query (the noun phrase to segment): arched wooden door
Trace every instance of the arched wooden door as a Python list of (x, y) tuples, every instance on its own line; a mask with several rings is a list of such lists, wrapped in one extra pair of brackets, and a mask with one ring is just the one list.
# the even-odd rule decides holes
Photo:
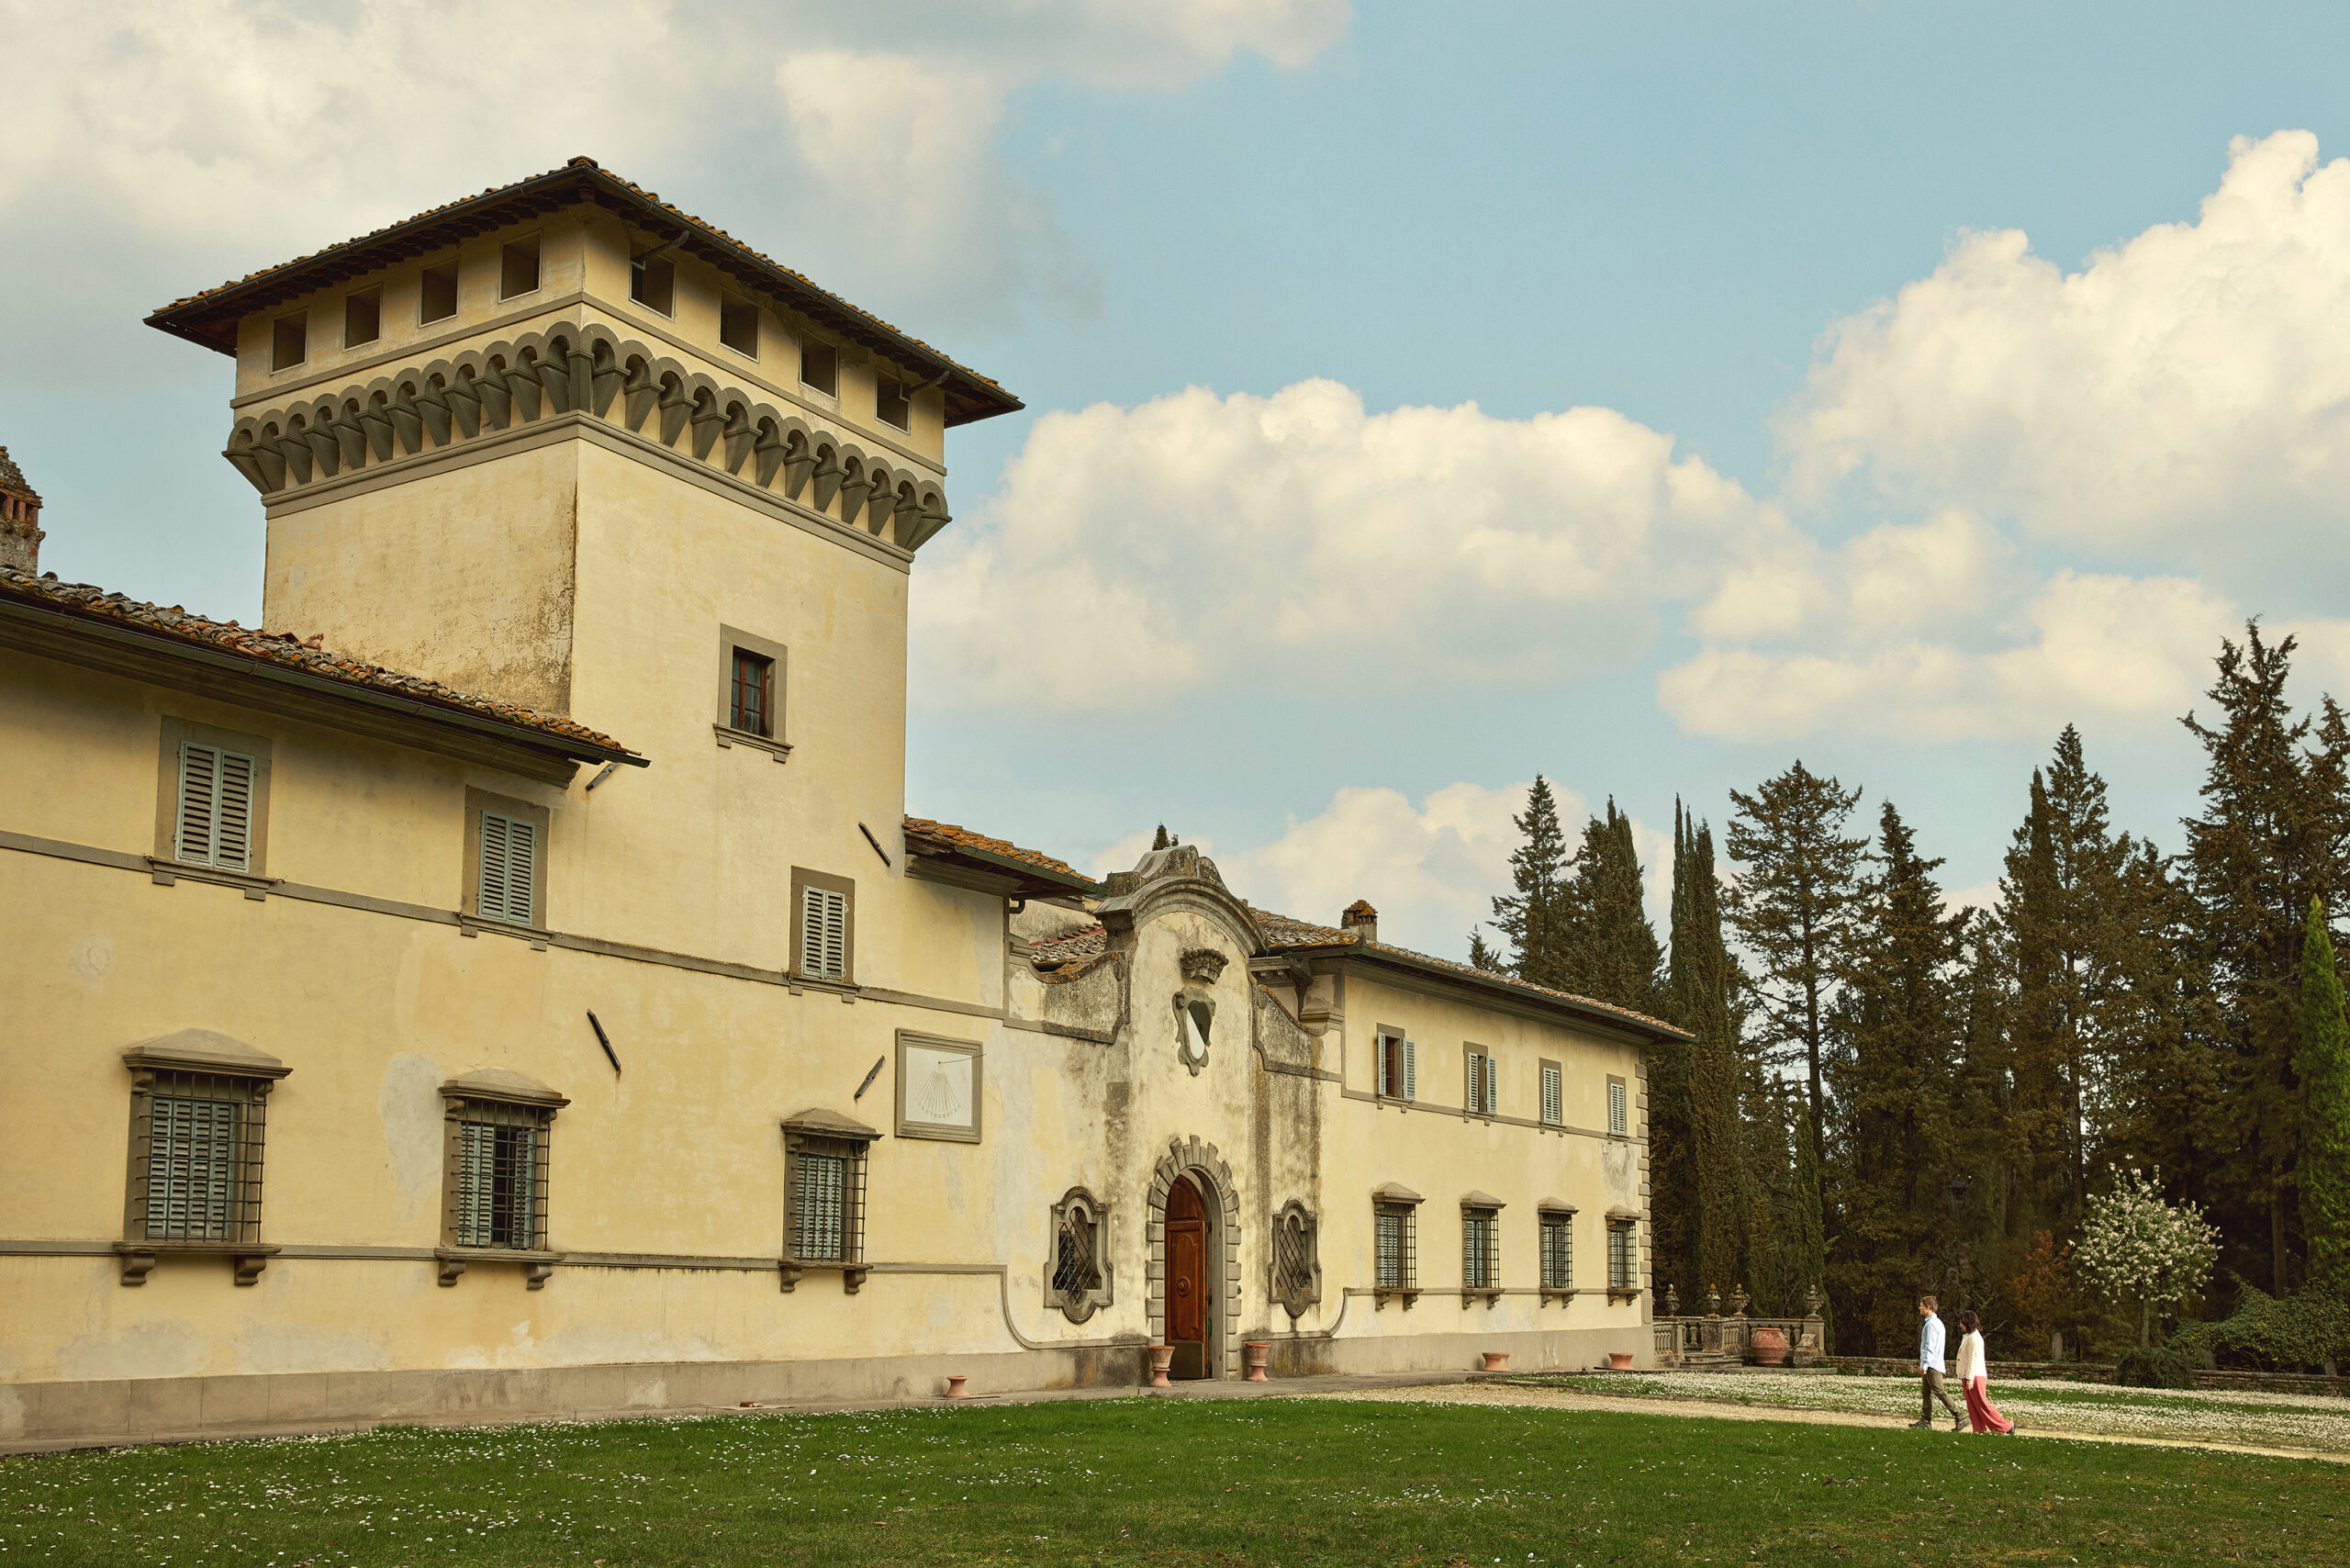
[(1208, 1260), (1210, 1256), (1207, 1217), (1201, 1193), (1190, 1177), (1177, 1179), (1167, 1193), (1164, 1222), (1167, 1343), (1173, 1351), (1169, 1374), (1176, 1378), (1199, 1379), (1210, 1376), (1209, 1343), (1213, 1322)]

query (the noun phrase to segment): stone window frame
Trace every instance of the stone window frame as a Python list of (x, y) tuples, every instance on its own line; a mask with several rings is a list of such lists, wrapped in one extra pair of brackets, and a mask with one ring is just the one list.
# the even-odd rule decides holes
[[(1081, 1185), (1072, 1187), (1051, 1206), (1044, 1270), (1045, 1306), (1060, 1311), (1071, 1324), (1082, 1324), (1097, 1311), (1114, 1303), (1113, 1238), (1107, 1204)], [(1070, 1291), (1060, 1282), (1061, 1240), (1073, 1230), (1083, 1232), (1091, 1250), (1095, 1285)]]
[[(231, 730), (172, 715), (164, 715), (160, 727), (154, 850), (148, 858), (154, 881), (168, 887), (180, 879), (241, 888), (251, 899), (260, 900), (276, 880), (267, 875), (270, 806), (274, 767), (274, 743), (271, 737)], [(241, 869), (179, 858), (178, 835), (182, 805), (184, 749), (190, 743), (249, 756), (253, 765), (247, 833), (247, 865)]]
[[(1372, 1092), (1376, 1100), (1399, 1104), (1416, 1103), (1416, 1048), (1406, 1029), (1381, 1023), (1374, 1027), (1372, 1046), (1373, 1057)], [(1392, 1059), (1389, 1051), (1391, 1042), (1394, 1048)], [(1399, 1076), (1403, 1080), (1400, 1085), (1393, 1081)]]
[[(789, 1294), (810, 1271), (839, 1271), (845, 1294), (857, 1294), (871, 1269), (865, 1254), (870, 1146), (882, 1136), (879, 1131), (834, 1111), (812, 1107), (787, 1118), (781, 1123), (786, 1163), (782, 1236), (779, 1260), (780, 1290)], [(840, 1158), (847, 1161), (844, 1175), (843, 1257), (813, 1258), (799, 1255), (794, 1245), (801, 1215), (800, 1161), (811, 1153)]]
[(1606, 1077), (1608, 1137), (1628, 1140), (1631, 1135), (1631, 1096), (1629, 1083), (1625, 1077), (1611, 1074)]
[[(903, 1029), (897, 1031), (894, 1093), (896, 1135), (904, 1137), (976, 1144), (983, 1142), (984, 1072), (984, 1042), (961, 1039)], [(910, 1081), (906, 1061), (909, 1046), (930, 1050), (962, 1054), (971, 1058), (971, 1126), (967, 1128), (949, 1124), (931, 1122), (909, 1115), (906, 1102)]]
[[(1489, 1305), (1497, 1303), (1502, 1294), (1500, 1245), (1501, 1212), (1506, 1202), (1489, 1193), (1473, 1190), (1461, 1198), (1460, 1205), (1462, 1224), (1461, 1293), (1464, 1308), (1475, 1300), (1482, 1299)], [(1482, 1270), (1472, 1278), (1472, 1264), (1479, 1261), (1479, 1247), (1483, 1247)]]
[[(1572, 1205), (1554, 1200), (1545, 1200), (1538, 1204), (1538, 1283), (1543, 1302), (1565, 1302), (1576, 1293), (1573, 1282), (1573, 1221), (1579, 1211)], [(1563, 1238), (1565, 1282), (1554, 1283), (1550, 1272), (1552, 1257), (1550, 1234), (1554, 1231)]]
[[(1416, 1272), (1416, 1207), (1424, 1201), (1418, 1193), (1392, 1181), (1373, 1189), (1372, 1285), (1375, 1309), (1382, 1309), (1393, 1300), (1409, 1310), (1420, 1294)], [(1393, 1218), (1400, 1221), (1397, 1277), (1391, 1282), (1382, 1274), (1378, 1234), (1381, 1219)]]
[[(740, 745), (768, 753), (778, 765), (789, 760), (792, 747), (784, 737), (788, 712), (789, 645), (729, 625), (720, 625), (713, 732), (716, 745), (722, 748)], [(770, 697), (772, 734), (763, 734), (736, 728), (733, 723), (733, 679), (737, 650), (771, 660), (773, 671)]]
[(1498, 1070), (1496, 1059), (1490, 1048), (1473, 1042), (1464, 1041), (1462, 1046), (1464, 1076), (1464, 1115), (1490, 1119), (1499, 1116)]
[[(140, 1043), (123, 1051), (122, 1059), (131, 1077), (123, 1238), (113, 1249), (121, 1260), (120, 1283), (140, 1287), (164, 1255), (228, 1257), (238, 1285), (252, 1285), (279, 1248), (261, 1240), (267, 1101), (274, 1089), (291, 1070), (283, 1061), (230, 1036), (191, 1027)], [(150, 1236), (153, 1103), (160, 1092), (170, 1098), (175, 1089), (193, 1098), (233, 1104), (239, 1108), (230, 1205), (221, 1236), (202, 1238)]]
[[(854, 987), (856, 980), (856, 883), (854, 879), (796, 866), (790, 868), (790, 902), (787, 973), (795, 983)], [(843, 974), (836, 976), (809, 974), (801, 966), (804, 904), (804, 890), (811, 887), (845, 895), (845, 901)]]
[[(547, 898), (553, 811), (546, 806), (468, 786), (464, 797), (464, 826), (458, 913), (466, 935), (486, 929), (530, 937), (533, 947), (543, 951), (548, 921)], [(532, 918), (527, 924), (481, 913), (479, 893), (484, 812), (530, 823), (535, 830), (535, 850), (532, 862)]]
[[(440, 1238), (435, 1251), (441, 1286), (453, 1288), (474, 1263), (519, 1262), (528, 1289), (543, 1289), (562, 1255), (548, 1245), (553, 1123), (570, 1100), (543, 1082), (504, 1068), (483, 1068), (442, 1081), (438, 1091), (442, 1102), (443, 1147)], [(531, 1195), (532, 1244), (525, 1247), (471, 1245), (462, 1241), (458, 1211), (464, 1179), (464, 1126), (484, 1125), (529, 1125), (534, 1128)]]
[(1315, 1214), (1300, 1200), (1292, 1199), (1274, 1215), (1269, 1239), (1269, 1294), (1295, 1322), (1322, 1301), (1323, 1282), (1318, 1253), (1318, 1224)]

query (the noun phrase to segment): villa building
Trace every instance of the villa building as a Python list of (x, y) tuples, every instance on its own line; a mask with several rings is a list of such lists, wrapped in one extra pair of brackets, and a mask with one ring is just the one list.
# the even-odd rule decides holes
[(946, 526), (946, 431), (1020, 407), (1001, 386), (584, 159), (169, 305), (150, 324), (235, 361), (227, 457), (260, 494), (268, 523), (263, 627), (248, 629), (36, 575), (39, 500), (11, 463), (0, 468), (0, 913), (13, 980), (0, 1103), (0, 1441), (16, 1445), (422, 1419), (938, 1394), (950, 1373), (982, 1390), (1145, 1383), (1158, 1345), (1179, 1377), (1235, 1378), (1263, 1342), (1274, 1374), (1472, 1367), (1484, 1350), (1542, 1368), (1650, 1355), (1643, 1054), (1669, 1025), (1384, 944), (1368, 902), (1314, 924), (1253, 906), (1193, 847), (1164, 848), (1101, 883), (1048, 856), (905, 812), (908, 584), (923, 545)]

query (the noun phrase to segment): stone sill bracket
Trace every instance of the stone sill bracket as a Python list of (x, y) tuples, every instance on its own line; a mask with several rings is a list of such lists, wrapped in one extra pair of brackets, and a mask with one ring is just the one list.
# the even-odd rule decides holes
[(1480, 1301), (1489, 1308), (1497, 1305), (1503, 1294), (1502, 1289), (1480, 1287), (1476, 1288), (1464, 1288), (1461, 1293), (1461, 1305), (1464, 1311), (1473, 1304)]
[(255, 1243), (153, 1241), (118, 1241), (113, 1249), (122, 1260), (120, 1282), (123, 1286), (140, 1286), (163, 1256), (228, 1257), (235, 1270), (235, 1283), (240, 1286), (253, 1286), (267, 1265), (268, 1260), (281, 1249), (276, 1245)]
[(1392, 1301), (1398, 1303), (1407, 1311), (1415, 1305), (1419, 1293), (1416, 1289), (1409, 1290), (1386, 1288), (1373, 1290), (1374, 1310), (1383, 1310)]
[(838, 1271), (841, 1275), (845, 1294), (853, 1295), (858, 1294), (870, 1271), (869, 1265), (859, 1263), (845, 1264), (835, 1261), (812, 1261), (786, 1258), (778, 1260), (780, 1291), (791, 1294), (804, 1276), (811, 1271)]
[(738, 745), (768, 753), (778, 766), (787, 763), (792, 748), (789, 744), (734, 729), (721, 723), (713, 723), (712, 727), (717, 745), (724, 749)]
[(472, 1263), (512, 1261), (520, 1263), (528, 1290), (543, 1289), (564, 1254), (544, 1250), (488, 1248), (436, 1248), (433, 1254), (439, 1264), (438, 1283), (443, 1287), (453, 1287)]

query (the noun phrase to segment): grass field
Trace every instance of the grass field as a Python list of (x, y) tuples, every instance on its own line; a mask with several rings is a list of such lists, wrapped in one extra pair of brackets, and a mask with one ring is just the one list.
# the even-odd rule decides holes
[[(2086, 1433), (2235, 1443), (2350, 1453), (2350, 1399), (2331, 1395), (2229, 1390), (2170, 1391), (2087, 1383), (2018, 1381), (1992, 1384), (1993, 1404), (2026, 1431)], [(1854, 1377), (1824, 1372), (1746, 1371), (1735, 1372), (1662, 1372), (1633, 1375), (1539, 1376), (1515, 1381), (1577, 1392), (1878, 1414), (1915, 1420), (1919, 1409), (1919, 1390), (1915, 1378)], [(1953, 1401), (1964, 1404), (1954, 1386)]]
[(343, 1437), (86, 1452), (0, 1460), (0, 1563), (673, 1565), (677, 1563), (1534, 1564), (2309, 1563), (2350, 1561), (2350, 1469), (2314, 1462), (2094, 1444), (1969, 1441), (1904, 1431), (1574, 1412), (1325, 1400), (1134, 1400), (452, 1430), (395, 1428)]

